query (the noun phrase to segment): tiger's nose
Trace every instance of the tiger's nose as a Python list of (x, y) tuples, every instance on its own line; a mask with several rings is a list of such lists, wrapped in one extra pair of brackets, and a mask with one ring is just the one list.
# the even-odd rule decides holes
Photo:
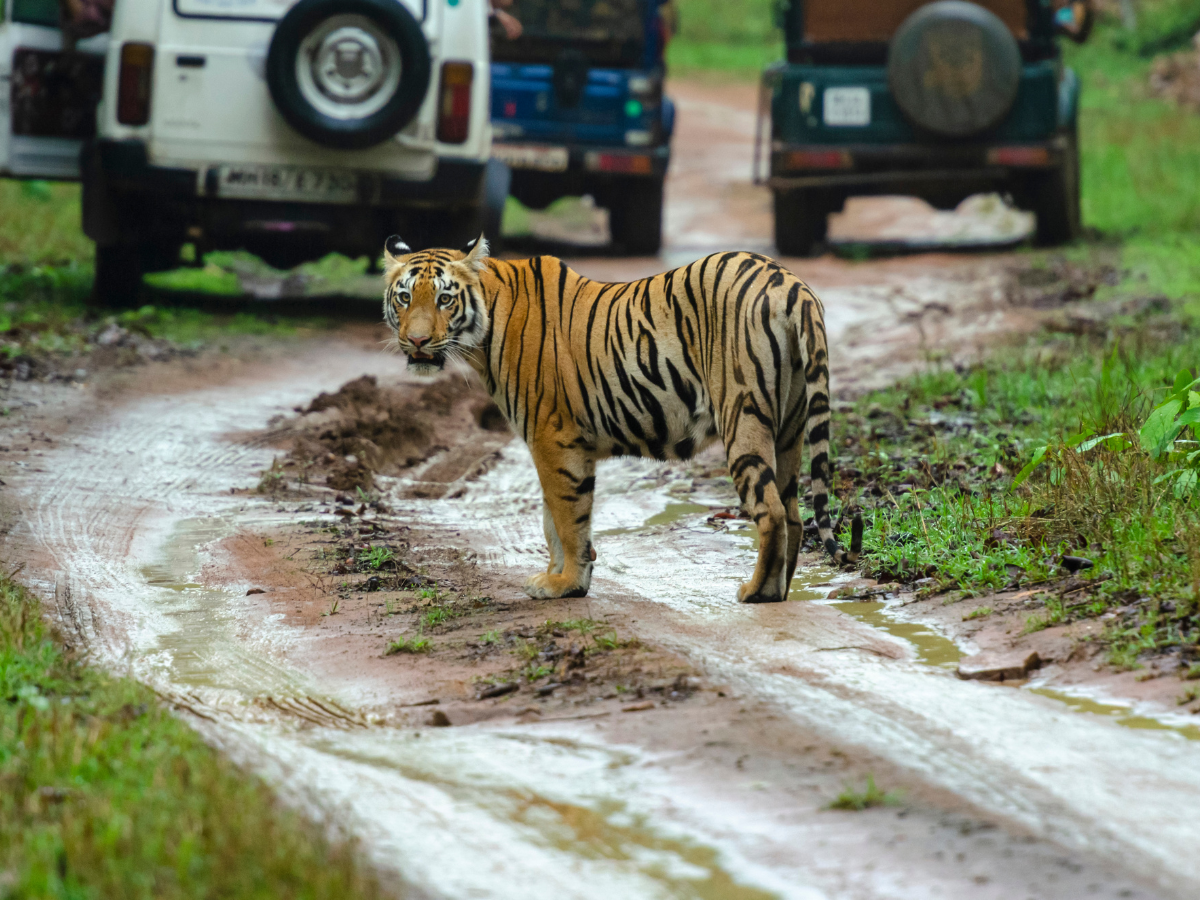
[(424, 344), (428, 343), (431, 339), (429, 335), (414, 335), (410, 334), (408, 337), (409, 342), (415, 347), (419, 348)]

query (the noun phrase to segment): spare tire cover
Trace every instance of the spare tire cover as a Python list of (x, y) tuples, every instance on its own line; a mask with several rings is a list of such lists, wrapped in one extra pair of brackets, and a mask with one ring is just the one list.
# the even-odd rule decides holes
[(268, 87), (277, 109), (292, 128), (315, 142), (338, 149), (359, 149), (373, 146), (394, 135), (414, 118), (424, 99), (430, 80), (430, 53), (419, 23), (398, 0), (300, 0), (279, 20), (268, 51), (266, 71)]
[(994, 127), (1011, 109), (1020, 83), (1021, 57), (1015, 38), (1000, 18), (977, 4), (955, 0), (942, 0), (923, 6), (908, 17), (895, 33), (889, 47), (888, 70), (889, 86), (897, 104), (914, 125), (933, 133), (950, 137), (967, 137)]

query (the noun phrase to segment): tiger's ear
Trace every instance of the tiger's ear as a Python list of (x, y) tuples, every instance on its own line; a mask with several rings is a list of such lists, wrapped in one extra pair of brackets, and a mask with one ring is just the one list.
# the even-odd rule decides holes
[(412, 250), (398, 235), (394, 235), (385, 240), (385, 258), (389, 268), (398, 263), (400, 257), (412, 253)]
[(489, 245), (483, 234), (467, 244), (462, 250), (466, 255), (463, 262), (477, 271), (483, 271), (489, 252)]

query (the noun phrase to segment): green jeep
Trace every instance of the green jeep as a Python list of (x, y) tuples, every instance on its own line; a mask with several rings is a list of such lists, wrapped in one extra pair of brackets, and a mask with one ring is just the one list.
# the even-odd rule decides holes
[(1062, 65), (1056, 35), (1065, 33), (1080, 41), (1088, 33), (1091, 18), (1089, 5), (1048, 0), (937, 0), (780, 0), (779, 15), (786, 39), (787, 59), (766, 68), (763, 83), (764, 108), (770, 103), (769, 187), (773, 190), (776, 246), (783, 255), (809, 255), (825, 240), (828, 214), (841, 210), (848, 195), (917, 195), (939, 208), (951, 208), (973, 193), (993, 191), (1011, 195), (1016, 205), (1037, 213), (1036, 242), (1047, 246), (1073, 240), (1080, 230), (1077, 122), (1079, 83), (1074, 71)]

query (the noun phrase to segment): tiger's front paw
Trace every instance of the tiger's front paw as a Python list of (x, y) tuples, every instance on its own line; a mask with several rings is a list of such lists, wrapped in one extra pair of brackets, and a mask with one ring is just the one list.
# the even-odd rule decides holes
[(754, 585), (751, 581), (741, 585), (738, 592), (738, 601), (744, 603), (770, 603), (781, 602), (785, 599), (783, 595), (777, 592), (772, 594), (765, 591), (765, 586)]
[(588, 584), (579, 584), (577, 580), (566, 575), (561, 574), (539, 573), (529, 578), (525, 584), (524, 589), (529, 596), (535, 599), (550, 599), (574, 597), (582, 597), (587, 595)]

